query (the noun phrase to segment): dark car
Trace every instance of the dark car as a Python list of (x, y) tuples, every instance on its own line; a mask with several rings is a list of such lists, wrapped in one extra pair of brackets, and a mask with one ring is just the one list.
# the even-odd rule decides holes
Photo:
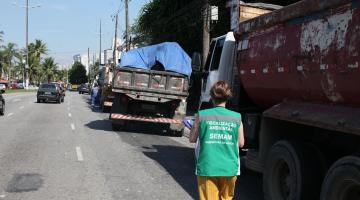
[(44, 84), (41, 84), (38, 90), (37, 95), (37, 101), (38, 103), (46, 101), (46, 102), (51, 101), (55, 101), (58, 103), (64, 102), (64, 97), (63, 92), (58, 84), (54, 83), (48, 83)]
[(90, 89), (89, 84), (81, 84), (78, 89), (79, 94), (84, 94), (85, 93), (90, 94)]
[(0, 115), (4, 115), (5, 111), (5, 100), (2, 95), (2, 94), (6, 91), (2, 89), (1, 91), (0, 89)]

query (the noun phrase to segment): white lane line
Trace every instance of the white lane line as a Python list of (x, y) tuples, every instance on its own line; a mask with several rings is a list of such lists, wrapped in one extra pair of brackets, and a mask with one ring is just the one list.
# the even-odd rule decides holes
[(10, 113), (7, 115), (8, 117), (13, 115), (13, 113)]
[(72, 122), (71, 124), (71, 129), (74, 130), (75, 130), (75, 126)]
[(70, 113), (68, 113), (68, 116), (71, 117), (73, 115)]
[(80, 147), (77, 146), (76, 148), (77, 160), (79, 161), (83, 161), (84, 160), (82, 152)]
[(19, 109), (24, 109), (24, 106), (20, 106), (22, 107), (19, 107)]

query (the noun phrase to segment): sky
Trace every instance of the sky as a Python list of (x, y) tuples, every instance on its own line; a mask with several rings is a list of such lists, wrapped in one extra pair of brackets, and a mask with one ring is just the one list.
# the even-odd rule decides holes
[[(37, 7), (29, 9), (29, 43), (35, 41), (35, 39), (40, 39), (44, 41), (49, 49), (48, 56), (52, 56), (59, 65), (71, 65), (73, 61), (73, 55), (78, 54), (87, 54), (87, 49), (90, 48), (90, 54), (99, 53), (99, 25), (101, 19), (102, 27), (102, 49), (111, 48), (112, 40), (114, 36), (115, 23), (111, 17), (120, 7), (119, 18), (119, 24), (118, 35), (122, 35), (125, 30), (125, 17), (124, 2), (121, 0), (29, 0), (29, 7)], [(5, 43), (12, 42), (18, 45), (18, 48), (25, 48), (25, 8), (26, 0), (0, 0), (0, 31), (4, 31), (3, 39)], [(142, 6), (151, 0), (129, 0), (129, 20), (131, 25), (138, 16)]]

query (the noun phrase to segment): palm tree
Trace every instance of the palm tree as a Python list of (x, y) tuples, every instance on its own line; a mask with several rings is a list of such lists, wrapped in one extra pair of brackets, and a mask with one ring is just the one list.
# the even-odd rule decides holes
[(44, 62), (42, 64), (42, 68), (44, 73), (47, 78), (47, 81), (49, 84), (56, 73), (57, 71), (57, 64), (55, 63), (53, 58), (51, 57), (47, 58), (45, 58)]
[(47, 48), (45, 43), (41, 40), (37, 40), (39, 39), (35, 40), (35, 43), (30, 43), (28, 47), (29, 51), (29, 66), (30, 80), (37, 80), (40, 82), (42, 78), (43, 74), (42, 71), (42, 67), (40, 63), (41, 59), (41, 57), (43, 54), (47, 54), (48, 49)]
[[(23, 79), (24, 72), (25, 66), (25, 51), (23, 50), (21, 51), (20, 51), (15, 55), (16, 59), (16, 62), (14, 68), (14, 75), (21, 79)], [(23, 81), (24, 83), (24, 80)]]
[(16, 44), (12, 43), (8, 43), (4, 48), (3, 55), (4, 57), (3, 62), (4, 60), (3, 64), (8, 70), (9, 80), (11, 80), (12, 62), (14, 58), (17, 53)]

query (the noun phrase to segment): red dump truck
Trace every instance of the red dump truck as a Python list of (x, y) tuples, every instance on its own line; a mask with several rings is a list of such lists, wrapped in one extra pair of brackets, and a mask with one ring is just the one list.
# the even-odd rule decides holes
[[(239, 22), (239, 1), (230, 2), (232, 13), (232, 25), (234, 33), (234, 45), (223, 43), (215, 43), (211, 49), (205, 69), (209, 75), (212, 70), (221, 70), (221, 63), (228, 63), (228, 72), (226, 80), (232, 83), (236, 94), (230, 105), (236, 105), (231, 108), (242, 113), (246, 142), (247, 153), (245, 163), (247, 168), (263, 174), (264, 198), (268, 200), (308, 200), (312, 199), (333, 200), (351, 200), (360, 199), (360, 73), (359, 65), (360, 59), (360, 0), (304, 0), (288, 6), (246, 21)], [(234, 54), (229, 54), (225, 47), (234, 49)], [(218, 60), (219, 66), (211, 65)], [(207, 83), (204, 78), (204, 91)]]

